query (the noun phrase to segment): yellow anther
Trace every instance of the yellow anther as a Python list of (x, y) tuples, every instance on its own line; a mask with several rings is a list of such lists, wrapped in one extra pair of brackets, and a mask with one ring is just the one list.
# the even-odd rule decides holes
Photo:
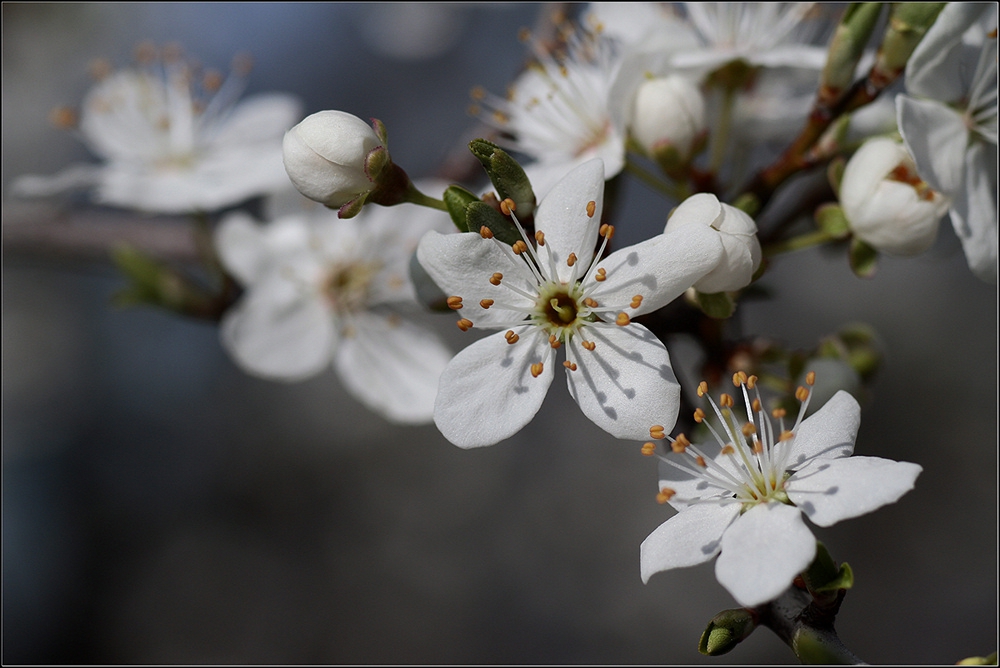
[(706, 414), (703, 409), (697, 408), (694, 412), (694, 419), (696, 423), (702, 423), (706, 416)]
[(803, 402), (809, 397), (809, 390), (803, 386), (799, 386), (795, 393), (795, 397), (798, 401)]
[(500, 202), (500, 206), (501, 210), (505, 215), (509, 215), (516, 210), (516, 206), (514, 201), (510, 198), (506, 198)]
[(567, 259), (567, 265), (571, 267), (574, 266), (578, 259), (575, 253), (570, 253)]
[(544, 232), (540, 231), (535, 231), (535, 238), (537, 245), (541, 247), (545, 245), (545, 237)]
[(486, 226), (482, 226), (480, 230), (480, 234), (482, 238), (487, 239), (493, 239), (494, 235), (491, 229)]
[(596, 342), (584, 340), (581, 345), (587, 350), (591, 351), (595, 350), (596, 346)]
[(774, 409), (771, 414), (775, 419), (779, 419), (785, 417), (786, 413), (786, 409), (778, 407)]
[(598, 307), (598, 302), (592, 298), (588, 297), (583, 300), (585, 305), (593, 309)]
[(518, 240), (512, 245), (512, 249), (515, 254), (520, 255), (528, 250), (527, 244), (522, 240)]
[(816, 375), (814, 371), (809, 371), (806, 376), (806, 384), (812, 387), (815, 383), (815, 379)]
[(737, 371), (739, 372), (734, 373), (732, 378), (732, 382), (735, 387), (738, 387), (745, 382), (746, 378), (746, 374), (741, 371)]
[(447, 298), (446, 302), (449, 308), (456, 310), (463, 308), (463, 301), (462, 297), (458, 296), (452, 296)]
[(490, 299), (482, 299), (480, 302), (480, 306), (484, 309), (488, 309), (494, 304), (494, 300)]
[(509, 118), (506, 114), (496, 109), (493, 113), (493, 117), (496, 122), (501, 124), (505, 124), (509, 122)]
[(746, 384), (749, 389), (753, 389), (755, 388), (758, 377), (754, 375), (750, 375), (747, 379)]
[(503, 278), (503, 274), (499, 272), (494, 272), (488, 281), (495, 286), (499, 286)]
[(104, 58), (99, 58), (92, 61), (89, 66), (88, 69), (90, 76), (96, 80), (102, 80), (109, 76), (112, 73), (113, 69), (111, 62)]
[(561, 75), (565, 78), (568, 78), (568, 68), (564, 65), (560, 65), (559, 67), (559, 71)]
[(701, 381), (698, 386), (697, 393), (699, 397), (703, 397), (708, 391), (707, 381)]
[(475, 100), (480, 101), (486, 97), (486, 93), (485, 89), (481, 86), (475, 86), (470, 92), (470, 97)]
[(752, 451), (756, 454), (761, 454), (763, 451), (763, 446), (762, 442), (758, 440), (753, 443)]
[(610, 241), (614, 234), (614, 226), (605, 223), (600, 226), (599, 231), (599, 235), (606, 238)]
[(731, 444), (727, 444), (720, 450), (721, 454), (730, 455), (735, 453), (735, 449)]
[(791, 439), (794, 437), (794, 433), (786, 430), (781, 433), (778, 440), (781, 441), (786, 441)]
[(532, 376), (537, 378), (543, 371), (543, 364), (539, 362), (540, 363), (535, 363), (531, 365), (530, 370)]
[(655, 454), (655, 444), (651, 442), (646, 442), (642, 447), (641, 451), (643, 455), (647, 456), (651, 456)]
[(625, 326), (630, 324), (630, 318), (626, 313), (622, 312), (617, 315), (615, 322), (617, 326)]
[(756, 413), (761, 411), (761, 405), (760, 400), (755, 398), (752, 403), (751, 406), (752, 411)]
[(562, 344), (555, 335), (550, 335), (549, 340), (549, 345), (554, 349), (558, 349)]
[(595, 275), (595, 280), (599, 282), (605, 281), (607, 277), (606, 270), (603, 268), (598, 268)]
[(214, 93), (220, 89), (224, 79), (222, 74), (216, 70), (209, 70), (203, 75), (202, 82), (202, 86), (206, 91)]
[(596, 202), (592, 200), (587, 203), (586, 207), (586, 211), (588, 218), (593, 218), (596, 212)]
[(674, 440), (671, 444), (672, 451), (676, 453), (683, 453), (691, 444), (688, 438), (681, 432)]
[(705, 459), (700, 455), (699, 455), (695, 457), (695, 460), (698, 465), (703, 468), (707, 468), (707, 463)]
[(757, 432), (756, 426), (751, 422), (747, 422), (742, 426), (741, 431), (746, 438)]
[(631, 299), (630, 307), (634, 309), (638, 309), (641, 305), (643, 299), (642, 295), (636, 294), (638, 295), (633, 296), (632, 301)]
[(576, 371), (578, 367), (575, 363), (571, 362), (567, 360), (563, 362), (563, 366), (571, 371)]
[(719, 405), (723, 407), (729, 408), (734, 405), (734, 401), (732, 396), (725, 393), (721, 393), (719, 401)]
[(464, 318), (457, 321), (457, 325), (461, 331), (467, 331), (473, 327), (473, 322)]
[(656, 499), (658, 503), (663, 504), (669, 502), (672, 497), (676, 495), (676, 491), (670, 488), (663, 488), (657, 495)]
[(649, 431), (651, 439), (657, 440), (661, 440), (665, 438), (665, 428), (661, 425), (654, 425), (650, 427)]
[(78, 123), (78, 115), (74, 110), (68, 107), (57, 107), (50, 112), (49, 117), (50, 123), (59, 129), (66, 130), (76, 127)]

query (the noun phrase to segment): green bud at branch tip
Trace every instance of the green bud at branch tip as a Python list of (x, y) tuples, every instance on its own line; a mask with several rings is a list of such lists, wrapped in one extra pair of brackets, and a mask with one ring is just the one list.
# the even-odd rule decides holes
[(711, 620), (699, 640), (699, 653), (710, 656), (717, 656), (727, 653), (733, 649), (754, 631), (758, 623), (758, 616), (750, 610), (743, 608), (722, 611)]

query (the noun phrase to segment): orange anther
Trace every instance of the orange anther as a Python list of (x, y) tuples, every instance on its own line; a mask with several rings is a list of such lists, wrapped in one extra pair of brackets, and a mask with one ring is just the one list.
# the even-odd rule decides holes
[(631, 321), (629, 317), (626, 313), (622, 312), (617, 315), (615, 322), (617, 326), (624, 326), (629, 325)]
[(491, 229), (485, 225), (480, 228), (480, 234), (482, 238), (487, 239), (493, 239), (494, 235)]
[(488, 281), (495, 286), (499, 286), (503, 278), (503, 274), (499, 272), (494, 272)]
[(463, 301), (462, 297), (458, 296), (452, 296), (447, 298), (446, 302), (449, 308), (456, 310), (463, 308)]
[(461, 331), (467, 331), (473, 327), (473, 322), (464, 318), (457, 321), (457, 325)]
[(588, 217), (592, 219), (595, 214), (596, 210), (596, 202), (592, 200), (587, 203), (586, 208), (586, 212)]
[(481, 299), (480, 304), (481, 308), (486, 309), (490, 308), (494, 303), (494, 300), (490, 299)]
[(535, 363), (531, 365), (530, 370), (532, 376), (537, 378), (543, 371), (543, 363)]

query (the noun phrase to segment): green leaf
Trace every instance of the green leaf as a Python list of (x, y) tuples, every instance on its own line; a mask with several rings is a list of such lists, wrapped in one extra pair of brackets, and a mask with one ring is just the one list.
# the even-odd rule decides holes
[(481, 201), (476, 195), (462, 187), (457, 185), (451, 185), (443, 193), (442, 198), (452, 219), (456, 226), (461, 232), (476, 231), (480, 228), (470, 229), (467, 222), (467, 207), (470, 203)]
[(520, 232), (511, 220), (485, 202), (475, 201), (466, 206), (466, 217), (467, 225), (470, 231), (479, 231), (483, 226), (491, 230), (495, 238), (509, 245), (513, 245), (517, 241), (522, 239)]
[(508, 154), (496, 145), (484, 139), (476, 139), (469, 143), (470, 150), (482, 163), (501, 200), (509, 198), (515, 203), (515, 215), (522, 219), (526, 218), (533, 214), (536, 198), (530, 183), (522, 167)]
[(840, 205), (832, 203), (827, 203), (818, 207), (815, 212), (815, 219), (820, 230), (821, 230), (834, 239), (845, 239), (850, 236), (851, 232), (848, 221)]
[(877, 268), (878, 251), (869, 245), (855, 237), (852, 239), (849, 254), (849, 260), (851, 268), (858, 277), (863, 278), (871, 278), (874, 274)]
[(724, 292), (707, 294), (698, 292), (696, 297), (699, 308), (708, 316), (715, 319), (726, 319), (732, 316), (735, 310), (735, 302), (729, 294)]

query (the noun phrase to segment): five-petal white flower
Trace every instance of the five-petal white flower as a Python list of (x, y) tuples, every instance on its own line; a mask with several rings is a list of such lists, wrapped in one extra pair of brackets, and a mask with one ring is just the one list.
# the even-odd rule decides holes
[(300, 102), (290, 94), (262, 94), (237, 102), (244, 85), (246, 66), (240, 63), (228, 78), (209, 71), (196, 87), (195, 69), (177, 53), (168, 53), (159, 61), (146, 57), (141, 67), (109, 73), (88, 92), (81, 109), (78, 129), (81, 139), (104, 164), (72, 166), (53, 176), (22, 176), (11, 188), (19, 196), (47, 196), (78, 188), (94, 188), (98, 203), (164, 214), (219, 210), (240, 203), (252, 197), (274, 193), (287, 185), (281, 150), (282, 137), (300, 116)]
[[(536, 211), (534, 240), (525, 236), (513, 246), (498, 241), (489, 231), (447, 235), (430, 232), (421, 240), (416, 256), (428, 273), (450, 297), (449, 304), (463, 315), (460, 328), (483, 327), (507, 330), (478, 340), (457, 355), (442, 375), (435, 410), (435, 423), (449, 441), (464, 448), (491, 445), (514, 434), (531, 420), (540, 407), (553, 378), (557, 349), (565, 347), (568, 389), (587, 417), (617, 438), (641, 438), (653, 424), (674, 425), (678, 409), (679, 390), (665, 346), (650, 332), (630, 319), (660, 308), (678, 296), (718, 264), (723, 249), (718, 234), (707, 225), (692, 225), (619, 250), (601, 260), (601, 255), (614, 229), (600, 224), (603, 201), (604, 166), (598, 158), (575, 169), (551, 189)], [(600, 251), (594, 254), (599, 235), (604, 238)]]
[[(748, 419), (743, 423), (735, 414), (733, 396), (723, 394), (718, 405), (709, 399), (722, 427), (717, 430), (707, 423), (705, 412), (698, 408), (694, 420), (707, 424), (718, 443), (714, 446), (693, 446), (682, 434), (671, 440), (671, 452), (661, 458), (660, 499), (680, 511), (649, 535), (641, 545), (641, 575), (644, 582), (659, 571), (701, 564), (717, 556), (716, 577), (742, 606), (753, 607), (777, 598), (815, 558), (816, 540), (801, 518), (803, 513), (819, 526), (829, 526), (841, 520), (862, 515), (896, 501), (912, 488), (921, 466), (874, 457), (851, 457), (861, 417), (857, 400), (841, 390), (817, 412), (804, 420), (810, 392), (804, 385), (795, 395), (802, 403), (794, 424), (786, 430), (782, 412), (776, 411), (778, 425), (773, 424), (762, 409), (756, 378), (739, 372), (733, 382), (740, 388)], [(648, 442), (643, 451), (652, 455), (655, 446)], [(707, 393), (706, 383), (699, 385), (699, 396)]]
[(362, 403), (391, 420), (402, 423), (430, 422), (438, 380), (452, 354), (434, 333), (405, 317), (407, 306), (416, 307), (414, 289), (408, 274), (410, 258), (419, 238), (430, 229), (446, 229), (452, 225), (446, 214), (409, 204), (391, 208), (371, 207), (355, 218), (340, 220), (336, 212), (316, 206), (311, 212), (281, 216), (263, 227), (240, 211), (225, 218), (217, 230), (215, 240), (223, 264), (248, 290), (239, 302), (225, 314), (220, 328), (223, 345), (240, 367), (251, 374), (274, 380), (295, 381), (318, 374), (332, 362), (345, 386)]
[(908, 94), (896, 98), (899, 130), (914, 159), (918, 173), (931, 187), (952, 199), (950, 214), (953, 226), (962, 243), (971, 271), (983, 281), (997, 283), (998, 238), (997, 197), (998, 82), (997, 9), (993, 3), (948, 3), (907, 62), (906, 83)]

